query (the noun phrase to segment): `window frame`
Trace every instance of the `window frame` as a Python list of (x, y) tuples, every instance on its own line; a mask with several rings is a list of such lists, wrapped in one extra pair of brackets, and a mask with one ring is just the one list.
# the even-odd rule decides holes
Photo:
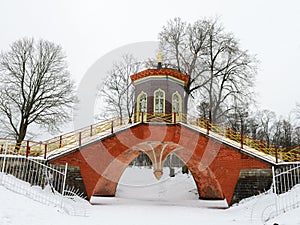
[[(165, 114), (165, 91), (159, 88), (160, 89), (158, 89), (154, 91), (154, 95), (153, 110), (154, 114)], [(155, 95), (159, 92), (161, 92), (163, 95), (163, 97), (158, 99), (162, 101), (162, 112), (157, 112), (156, 109), (156, 104), (157, 96)]]

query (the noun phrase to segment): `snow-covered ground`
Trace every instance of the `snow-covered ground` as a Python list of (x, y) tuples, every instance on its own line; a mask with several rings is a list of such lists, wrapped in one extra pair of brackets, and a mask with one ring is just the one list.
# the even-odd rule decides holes
[[(236, 205), (226, 209), (226, 201), (208, 201), (198, 200), (195, 184), (191, 176), (178, 172), (174, 178), (169, 178), (167, 170), (160, 181), (156, 181), (152, 173), (152, 169), (127, 168), (120, 181), (115, 198), (92, 198), (93, 205), (85, 204), (88, 216), (82, 217), (71, 216), (52, 206), (44, 205), (29, 198), (11, 191), (0, 185), (0, 225), (55, 225), (66, 224), (79, 225), (83, 224), (98, 225), (136, 225), (163, 225), (170, 224), (174, 225), (191, 224), (199, 224), (212, 225), (221, 224), (225, 225), (230, 224), (240, 224), (244, 225), (253, 224), (257, 225), (262, 224), (261, 219), (263, 212), (267, 212), (273, 202), (273, 196), (269, 194), (265, 194), (247, 199)], [(300, 207), (265, 223), (269, 225), (276, 223), (280, 225), (300, 225)]]

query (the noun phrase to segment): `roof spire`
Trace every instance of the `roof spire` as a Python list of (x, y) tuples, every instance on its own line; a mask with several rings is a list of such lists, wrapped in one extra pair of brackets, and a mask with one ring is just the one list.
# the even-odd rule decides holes
[(158, 60), (157, 69), (161, 69), (162, 67), (162, 53), (159, 49), (158, 56)]

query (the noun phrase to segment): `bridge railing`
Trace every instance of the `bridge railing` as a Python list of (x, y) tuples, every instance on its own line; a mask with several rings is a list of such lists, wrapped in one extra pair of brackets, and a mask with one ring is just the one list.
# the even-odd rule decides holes
[(16, 140), (12, 139), (0, 139), (0, 154), (3, 154), (5, 145), (9, 150), (9, 154), (16, 155), (33, 156), (39, 156), (45, 158), (50, 154), (55, 151), (64, 149), (65, 150), (81, 145), (93, 139), (109, 133), (113, 133), (115, 128), (129, 123), (130, 119), (124, 116), (124, 119), (116, 118), (101, 121), (95, 124), (52, 138), (43, 142), (38, 142), (25, 140), (20, 143), (16, 144)]
[(115, 130), (115, 128), (120, 128), (120, 127), (129, 123), (130, 119), (126, 117), (122, 119), (118, 118), (114, 118), (109, 120), (104, 120), (97, 123), (77, 130), (45, 141), (45, 148), (47, 149), (45, 155), (48, 155), (58, 150), (59, 149), (65, 148), (65, 150), (67, 150), (71, 148), (81, 146), (81, 145), (93, 140), (106, 134), (113, 133)]
[(21, 155), (32, 156), (36, 156), (40, 155), (41, 151), (42, 148), (43, 150), (43, 143), (41, 142), (37, 142), (33, 141), (25, 140), (20, 143), (16, 144), (16, 140), (12, 139), (0, 139), (0, 154), (3, 154), (5, 146), (7, 146), (8, 149), (10, 154), (15, 155)]
[(276, 162), (277, 163), (281, 161), (291, 162), (300, 160), (300, 149), (299, 147), (289, 150), (283, 148), (279, 148), (268, 144), (261, 140), (251, 138), (227, 127), (222, 126), (211, 123), (207, 120), (186, 114), (181, 113), (163, 114), (159, 114), (139, 113), (141, 114), (137, 117), (139, 122), (161, 122), (174, 123), (181, 122), (196, 126), (206, 131), (207, 135), (211, 132), (231, 140), (237, 144), (239, 144), (241, 148), (245, 148), (245, 146), (274, 157)]
[(211, 123), (207, 120), (181, 113), (163, 114), (164, 113), (154, 114), (140, 112), (133, 115), (129, 118), (127, 117), (121, 118), (115, 118), (101, 121), (95, 124), (55, 137), (43, 142), (24, 141), (18, 146), (16, 146), (15, 141), (11, 139), (4, 139), (0, 140), (0, 155), (5, 143), (6, 143), (11, 152), (28, 156), (41, 156), (45, 158), (53, 153), (65, 151), (71, 148), (77, 147), (94, 139), (109, 133), (113, 133), (117, 129), (132, 122), (153, 122), (176, 123), (180, 122), (195, 126), (201, 129), (208, 134), (211, 133), (230, 140), (234, 142), (234, 144), (242, 148), (248, 147), (269, 155), (274, 157), (276, 162), (280, 162), (284, 161), (289, 162), (298, 161), (300, 158), (300, 146), (290, 150), (268, 145), (263, 141), (251, 138), (227, 127)]
[(208, 120), (202, 119), (187, 115), (181, 118), (186, 118), (185, 120), (188, 124), (193, 125), (206, 130), (207, 135), (212, 132), (235, 142), (236, 144), (239, 143), (241, 148), (245, 148), (245, 146), (256, 150), (274, 157), (276, 162), (276, 163), (281, 162), (292, 162), (300, 160), (300, 148), (299, 146), (289, 150), (285, 148), (279, 148), (272, 145), (268, 145), (268, 144), (261, 140), (251, 138), (246, 135), (242, 135), (238, 132), (226, 127), (219, 125), (214, 124), (209, 122)]

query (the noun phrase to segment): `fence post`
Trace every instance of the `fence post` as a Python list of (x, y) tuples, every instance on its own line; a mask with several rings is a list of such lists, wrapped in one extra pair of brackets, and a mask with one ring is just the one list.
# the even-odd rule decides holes
[(81, 140), (82, 142), (81, 137), (81, 132), (79, 132), (79, 146), (81, 146)]
[(275, 155), (276, 163), (278, 163), (278, 148), (276, 146), (275, 151)]
[(141, 124), (142, 123), (144, 122), (144, 112), (142, 112)]
[(3, 144), (1, 145), (0, 154), (4, 153), (3, 152)]
[(66, 180), (67, 175), (68, 163), (66, 163), (65, 168), (63, 181), (62, 190), (62, 195), (61, 204), (61, 208), (63, 208), (63, 199), (65, 190)]
[(243, 149), (243, 144), (244, 146), (243, 139), (243, 135), (241, 133), (240, 145), (241, 143), (241, 149)]
[(47, 151), (47, 144), (45, 144), (44, 153), (44, 159), (46, 159)]
[(111, 124), (111, 133), (115, 132), (114, 131), (114, 123), (112, 119)]
[(210, 124), (209, 120), (206, 120), (207, 134), (208, 135), (209, 135), (210, 129)]
[[(6, 163), (7, 151), (7, 143), (5, 143), (4, 153), (3, 164), (2, 162), (2, 167), (1, 171), (2, 173), (0, 177), (0, 184), (4, 184), (3, 179), (5, 178), (3, 177), (4, 175)], [(3, 148), (3, 145), (0, 147)], [(3, 152), (3, 149), (2, 150)]]
[(276, 216), (278, 216), (278, 200), (277, 191), (276, 180), (275, 169), (273, 165), (272, 167), (273, 183), (273, 192), (275, 195), (275, 200), (276, 212)]
[(66, 183), (67, 171), (68, 167), (68, 163), (66, 163), (65, 166), (64, 176), (62, 190), (62, 195), (64, 195), (65, 187)]
[(63, 147), (62, 146), (62, 135), (60, 135), (59, 140), (59, 148)]
[(28, 158), (30, 151), (29, 141), (27, 139), (26, 146), (26, 158)]
[(176, 116), (176, 112), (174, 112), (174, 123), (175, 125), (177, 121), (175, 120), (177, 119)]
[(231, 139), (231, 132), (230, 128), (227, 128), (227, 138)]
[(264, 146), (263, 145), (263, 141), (261, 140), (259, 140), (259, 145), (260, 151), (263, 151)]
[(90, 128), (90, 136), (94, 135), (93, 134), (93, 125), (91, 125)]
[(5, 144), (4, 153), (4, 157), (2, 167), (2, 171), (0, 172), (4, 173), (5, 171), (6, 162), (7, 154), (7, 149), (8, 147), (6, 142)]

